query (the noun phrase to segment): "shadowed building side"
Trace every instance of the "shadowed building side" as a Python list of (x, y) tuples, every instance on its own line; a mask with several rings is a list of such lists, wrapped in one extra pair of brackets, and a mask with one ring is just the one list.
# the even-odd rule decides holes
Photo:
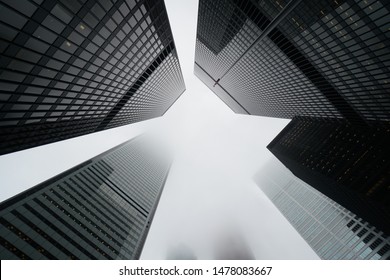
[(388, 38), (388, 21), (390, 6), (389, 1), (338, 1), (328, 0), (312, 1), (308, 0), (296, 1), (266, 1), (239, 0), (215, 1), (199, 0), (199, 7), (195, 61), (195, 74), (234, 111), (238, 113), (283, 118), (291, 118), (298, 116), (333, 118), (343, 118), (354, 124), (365, 125), (375, 121), (388, 125), (390, 118), (390, 98), (388, 93), (390, 81), (388, 54), (390, 46)]
[(390, 50), (389, 27), (390, 2), (383, 0), (376, 1), (332, 0), (261, 1), (245, 0), (210, 1), (200, 0), (195, 55), (195, 74), (236, 113), (282, 118), (294, 118), (293, 122), (268, 147), (294, 174), (359, 216), (387, 233), (390, 227), (389, 190), (390, 169), (389, 164), (390, 153), (388, 149), (390, 116), (390, 63), (388, 55)]
[(254, 179), (262, 191), (266, 195), (301, 236), (312, 248), (321, 259), (330, 259), (334, 260), (341, 259), (390, 259), (390, 237), (368, 222), (328, 197), (324, 195), (292, 174), (283, 164), (274, 159), (266, 164), (256, 175)]
[(390, 140), (390, 131), (384, 127), (363, 127), (351, 125), (345, 121), (329, 120), (314, 118), (294, 118), (267, 147), (280, 161), (298, 177), (330, 198), (387, 234), (390, 234), (390, 192), (389, 188), (390, 180), (390, 148), (388, 144)]
[(2, 54), (0, 61), (0, 154), (4, 154), (128, 124), (162, 116), (184, 91), (185, 87), (176, 50), (163, 0), (119, 1), (106, 1), (88, 0), (83, 2), (62, 0), (58, 1), (44, 0), (39, 4), (31, 0), (11, 1), (0, 1), (0, 50)]

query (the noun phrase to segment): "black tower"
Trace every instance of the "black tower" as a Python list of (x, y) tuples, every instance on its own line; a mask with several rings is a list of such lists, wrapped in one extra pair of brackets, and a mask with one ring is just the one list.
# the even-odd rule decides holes
[(161, 116), (172, 105), (185, 89), (184, 83), (166, 11), (163, 0), (130, 0), (108, 1), (88, 0), (84, 1), (52, 0), (34, 1), (30, 0), (14, 1), (0, 0), (0, 154), (12, 152), (107, 129)]
[(389, 138), (390, 124), (390, 25), (388, 19), (390, 15), (390, 2), (383, 0), (327, 0), (265, 1), (243, 0), (212, 1), (200, 0), (195, 58), (195, 74), (236, 113), (294, 119), (268, 147), (293, 173), (340, 204), (389, 234), (390, 220), (389, 200), (390, 196)]
[(390, 236), (390, 145), (390, 130), (382, 127), (366, 127), (356, 126), (342, 120), (327, 120), (307, 117), (305, 118), (294, 118), (267, 147), (278, 159), (298, 177), (330, 198), (386, 233)]
[(389, 26), (390, 2), (383, 0), (376, 1), (332, 0), (263, 1), (241, 0), (214, 1), (200, 0), (195, 59), (195, 74), (231, 108), (238, 113), (284, 118), (292, 118), (296, 116), (304, 116), (334, 118), (343, 118), (354, 124), (367, 124), (373, 121), (389, 122), (390, 118), (390, 60), (389, 56), (390, 44)]

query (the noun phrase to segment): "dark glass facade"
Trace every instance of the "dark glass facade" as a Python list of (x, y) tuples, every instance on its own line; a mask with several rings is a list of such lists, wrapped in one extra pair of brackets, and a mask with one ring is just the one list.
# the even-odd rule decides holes
[(195, 58), (195, 74), (236, 113), (294, 119), (269, 145), (268, 149), (288, 167), (297, 176), (338, 203), (386, 233), (390, 234), (390, 151), (388, 147), (390, 130), (390, 22), (390, 2), (383, 0), (303, 0), (299, 1), (267, 0), (263, 1), (241, 0), (214, 1), (200, 0)]
[(267, 147), (279, 160), (297, 176), (338, 203), (386, 233), (390, 235), (390, 191), (389, 187), (390, 181), (390, 130), (385, 127), (362, 127), (353, 125), (345, 121), (328, 120), (306, 117), (293, 119)]
[(322, 259), (334, 260), (343, 259), (364, 259), (369, 260), (386, 259), (390, 259), (390, 237), (360, 217), (356, 215), (328, 197), (324, 195), (296, 177), (285, 167), (275, 159), (265, 164), (265, 167), (256, 174), (255, 180), (259, 187), (303, 238), (317, 254)]
[(19, 1), (1, 0), (0, 5), (0, 154), (11, 152), (148, 119), (163, 115), (182, 93), (185, 87), (165, 7), (163, 0), (77, 0), (73, 1), (65, 0), (56, 1), (48, 0), (23, 0)]
[(246, 0), (220, 0), (214, 1), (200, 0), (195, 58), (195, 74), (229, 106), (236, 112), (240, 113), (283, 118), (291, 118), (298, 116), (337, 118), (344, 118), (353, 123), (365, 124), (374, 121), (384, 121), (388, 123), (390, 119), (390, 58), (389, 53), (390, 45), (389, 18), (390, 2), (383, 0), (309, 0), (295, 1), (273, 0), (258, 1)]
[(171, 161), (170, 156), (157, 153), (144, 135), (129, 141), (110, 150), (14, 197), (7, 200), (0, 204), (0, 259), (138, 259), (140, 255), (170, 167)]

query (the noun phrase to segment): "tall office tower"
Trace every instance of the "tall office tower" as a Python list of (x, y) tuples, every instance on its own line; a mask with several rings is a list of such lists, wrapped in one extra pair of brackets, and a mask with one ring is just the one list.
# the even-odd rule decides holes
[(390, 235), (390, 145), (390, 129), (383, 127), (362, 127), (353, 125), (345, 121), (335, 120), (328, 120), (306, 117), (293, 119), (275, 138), (267, 147), (280, 161), (298, 177), (330, 198), (373, 225)]
[(289, 168), (299, 177), (334, 200), (379, 228), (390, 234), (390, 183), (389, 150), (385, 144), (390, 142), (389, 132), (390, 122), (390, 43), (389, 20), (390, 2), (383, 0), (291, 0), (266, 0), (262, 1), (242, 0), (212, 1), (200, 0), (195, 61), (195, 74), (227, 104), (238, 113), (284, 118), (297, 118), (269, 145), (269, 149)]
[(22, 0), (18, 1), (0, 0), (0, 154), (12, 152), (140, 121), (163, 115), (182, 93), (185, 87), (165, 7), (163, 0), (58, 0)]
[(312, 248), (321, 259), (390, 259), (390, 237), (377, 229), (359, 217), (297, 178), (280, 163), (275, 158), (256, 174), (255, 181), (264, 193), (280, 211), (289, 222)]
[(301, 116), (344, 118), (352, 123), (365, 124), (374, 121), (390, 121), (390, 89), (389, 30), (390, 2), (386, 0), (265, 0), (261, 1), (249, 0), (218, 0), (214, 1), (200, 0), (195, 58), (195, 74), (234, 111), (239, 113), (284, 118), (291, 118)]
[(16, 196), (0, 204), (0, 259), (138, 259), (142, 249), (169, 170), (171, 161), (168, 155), (160, 154), (157, 147), (142, 135), (116, 147)]

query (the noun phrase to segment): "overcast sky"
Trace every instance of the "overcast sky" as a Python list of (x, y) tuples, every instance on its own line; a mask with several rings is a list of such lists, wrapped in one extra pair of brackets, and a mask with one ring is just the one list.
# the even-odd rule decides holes
[(198, 2), (194, 0), (165, 0), (169, 18), (182, 68), (187, 90), (163, 117), (67, 140), (2, 156), (0, 156), (1, 200), (8, 198), (115, 146), (145, 131), (156, 131), (161, 138), (169, 141), (176, 149), (177, 155), (168, 178), (147, 239), (141, 258), (146, 259), (166, 259), (168, 254), (182, 246), (192, 251), (198, 259), (212, 259), (216, 253), (216, 241), (230, 232), (238, 233), (251, 249), (257, 259), (319, 259), (306, 243), (258, 188), (252, 179), (254, 175), (272, 156), (265, 147), (289, 121), (287, 120), (234, 114), (227, 106), (193, 75), (194, 56)]
[(187, 89), (185, 93), (165, 115), (162, 129), (169, 133), (172, 142), (177, 144), (178, 155), (173, 165), (152, 224), (141, 258), (146, 259), (163, 259), (173, 250), (183, 245), (194, 253), (198, 259), (212, 259), (217, 252), (217, 241), (225, 236), (229, 236), (229, 231), (242, 236), (252, 250), (256, 258), (263, 259), (317, 259), (319, 258), (253, 182), (253, 175), (273, 156), (265, 147), (280, 131), (288, 122), (288, 120), (234, 114), (224, 103), (193, 75), (198, 1), (165, 0), (169, 18)]

